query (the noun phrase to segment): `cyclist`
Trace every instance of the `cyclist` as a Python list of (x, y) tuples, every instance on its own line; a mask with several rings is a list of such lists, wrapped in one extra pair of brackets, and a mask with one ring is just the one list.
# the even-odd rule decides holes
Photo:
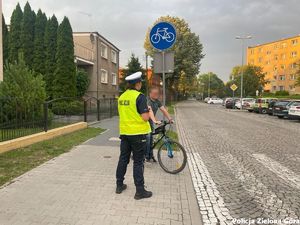
[[(173, 123), (173, 120), (167, 110), (162, 104), (159, 100), (159, 95), (160, 97), (159, 90), (159, 89), (155, 87), (152, 87), (150, 90), (149, 95), (147, 98), (147, 102), (149, 107), (150, 113), (150, 120), (149, 120), (151, 127), (152, 133), (154, 130), (154, 124), (159, 124), (159, 123), (155, 117), (156, 114), (159, 108), (163, 115), (170, 121), (168, 122)], [(152, 144), (153, 142), (153, 136), (150, 132), (147, 136), (147, 145), (145, 157), (147, 162), (151, 162), (150, 161), (152, 158), (153, 162), (156, 162), (156, 160), (153, 154)]]
[(128, 187), (123, 183), (130, 157), (132, 151), (133, 155), (133, 175), (136, 188), (136, 193), (134, 197), (137, 200), (144, 198), (148, 198), (152, 196), (152, 192), (144, 190), (144, 157), (146, 146), (146, 135), (152, 131), (149, 122), (149, 110), (146, 97), (140, 91), (142, 84), (141, 79), (142, 73), (138, 72), (124, 78), (128, 82), (126, 91), (119, 97), (118, 104), (118, 108), (120, 120), (120, 137), (121, 141), (120, 150), (120, 155), (116, 173), (116, 193), (119, 194)]

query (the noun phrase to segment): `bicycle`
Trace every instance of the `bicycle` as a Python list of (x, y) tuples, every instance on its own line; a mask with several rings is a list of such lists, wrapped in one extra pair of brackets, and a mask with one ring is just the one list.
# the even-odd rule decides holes
[(158, 28), (156, 33), (151, 36), (151, 41), (156, 44), (160, 42), (161, 39), (166, 40), (168, 42), (172, 42), (174, 40), (175, 36), (172, 32), (167, 32), (167, 29), (169, 28), (164, 28), (160, 29)]
[(159, 164), (165, 172), (172, 174), (176, 174), (180, 172), (185, 168), (187, 161), (187, 155), (185, 150), (183, 146), (179, 143), (173, 140), (168, 136), (166, 126), (170, 125), (169, 131), (171, 129), (171, 125), (168, 121), (163, 121), (161, 126), (157, 127), (155, 130), (152, 134), (153, 135), (160, 135), (157, 139), (153, 141), (152, 148), (154, 149), (162, 140), (163, 142), (160, 146), (157, 153), (157, 157)]

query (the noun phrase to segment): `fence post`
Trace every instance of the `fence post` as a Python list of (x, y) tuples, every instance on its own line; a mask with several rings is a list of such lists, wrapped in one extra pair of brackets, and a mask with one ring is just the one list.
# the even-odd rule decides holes
[(87, 102), (88, 101), (84, 100), (84, 122), (87, 122)]
[(48, 102), (45, 102), (44, 105), (44, 131), (47, 132), (48, 130)]
[(100, 101), (101, 100), (97, 99), (97, 121), (100, 121)]

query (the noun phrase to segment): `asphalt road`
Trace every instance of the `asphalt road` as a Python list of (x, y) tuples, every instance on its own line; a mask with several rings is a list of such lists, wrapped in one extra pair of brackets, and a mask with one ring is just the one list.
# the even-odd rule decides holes
[(204, 224), (258, 224), (263, 221), (267, 224), (300, 224), (300, 122), (279, 119), (271, 116), (226, 109), (219, 105), (209, 105), (195, 101), (188, 101), (179, 104), (177, 108), (177, 124), (182, 142), (188, 151), (189, 161), (189, 166), (198, 200), (200, 211), (203, 217)]

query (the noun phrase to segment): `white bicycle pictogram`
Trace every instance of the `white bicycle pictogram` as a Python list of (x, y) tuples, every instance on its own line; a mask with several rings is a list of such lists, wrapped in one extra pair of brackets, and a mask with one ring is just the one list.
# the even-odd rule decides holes
[(163, 29), (158, 28), (155, 34), (152, 35), (151, 38), (152, 43), (156, 44), (160, 42), (161, 39), (167, 41), (167, 42), (171, 42), (174, 41), (175, 37), (175, 34), (171, 32), (167, 32), (168, 28), (161, 28)]

